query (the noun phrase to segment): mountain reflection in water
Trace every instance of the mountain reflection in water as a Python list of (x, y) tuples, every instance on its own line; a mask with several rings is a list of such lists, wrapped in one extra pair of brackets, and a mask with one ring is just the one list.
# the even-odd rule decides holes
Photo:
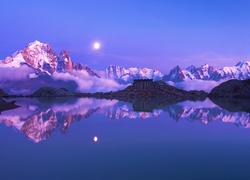
[[(100, 114), (111, 120), (116, 120), (124, 118), (130, 118), (134, 119), (139, 118), (155, 118), (164, 113), (168, 113), (171, 118), (177, 121), (181, 119), (186, 119), (191, 122), (195, 121), (199, 121), (205, 124), (215, 120), (220, 120), (223, 122), (227, 122), (234, 123), (237, 127), (249, 128), (250, 124), (250, 117), (248, 112), (230, 112), (221, 108), (213, 103), (208, 99), (202, 102), (193, 102), (187, 101), (167, 106), (160, 109), (156, 109), (150, 112), (145, 111), (143, 108), (151, 105), (143, 102), (137, 103), (136, 112), (134, 109), (134, 105), (128, 103), (115, 100), (109, 100), (89, 98), (55, 99), (30, 99), (21, 98), (16, 100), (16, 104), (22, 106), (19, 108), (3, 112), (0, 116), (0, 122), (12, 127), (18, 131), (26, 135), (30, 139), (36, 143), (49, 138), (53, 132), (57, 129), (64, 134), (68, 131), (72, 123), (85, 119), (96, 114)], [(141, 104), (142, 109), (138, 108), (138, 104)]]

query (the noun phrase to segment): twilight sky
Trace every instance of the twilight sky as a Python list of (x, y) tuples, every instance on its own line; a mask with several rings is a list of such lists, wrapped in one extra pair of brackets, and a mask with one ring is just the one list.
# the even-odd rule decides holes
[[(0, 59), (2, 59), (18, 50), (22, 49), (30, 42), (37, 40), (45, 43), (49, 43), (54, 51), (58, 53), (63, 49), (68, 49), (72, 57), (73, 61), (85, 64), (96, 70), (103, 70), (110, 64), (128, 67), (133, 66), (155, 68), (167, 73), (172, 68), (177, 65), (185, 68), (192, 64), (198, 66), (208, 63), (218, 68), (225, 66), (230, 66), (234, 65), (241, 60), (250, 60), (250, 0), (244, 0), (150, 0), (84, 0), (80, 1), (68, 0), (45, 0), (41, 1), (31, 0), (9, 0), (0, 2)], [(102, 44), (100, 50), (93, 50), (92, 45), (96, 40)]]

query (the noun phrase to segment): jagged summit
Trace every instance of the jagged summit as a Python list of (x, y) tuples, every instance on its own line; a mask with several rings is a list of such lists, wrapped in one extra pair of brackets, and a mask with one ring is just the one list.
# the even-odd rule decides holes
[(72, 61), (69, 53), (68, 50), (62, 50), (58, 58), (58, 63), (57, 70), (60, 72), (70, 70), (74, 69), (73, 68), (73, 63)]
[(238, 62), (235, 66), (240, 66), (241, 67), (245, 65), (248, 66), (250, 66), (250, 61), (242, 61)]
[(163, 73), (156, 69), (142, 68), (131, 67), (127, 69), (123, 67), (119, 66), (111, 65), (106, 68), (106, 77), (109, 78), (113, 79), (118, 82), (124, 84), (132, 83), (134, 79), (148, 79), (161, 80), (164, 75)]
[(34, 68), (36, 69), (40, 69), (42, 71), (47, 71), (52, 74), (52, 73), (56, 71), (57, 63), (57, 56), (53, 51), (49, 44), (42, 43), (38, 41), (33, 41), (35, 42), (30, 43), (21, 53), (25, 61)]
[(207, 63), (199, 67), (192, 65), (185, 69), (183, 69), (178, 65), (172, 69), (171, 69), (169, 73), (164, 75), (163, 73), (156, 70), (145, 68), (125, 68), (120, 66), (110, 65), (106, 70), (106, 77), (113, 79), (119, 83), (125, 84), (132, 83), (134, 79), (149, 79), (169, 81), (175, 82), (179, 82), (193, 80), (210, 80), (217, 81), (231, 79), (237, 79), (242, 80), (250, 78), (250, 61), (239, 61), (235, 66), (229, 67), (224, 67), (220, 69), (217, 69)]
[(165, 75), (162, 80), (169, 81), (177, 82), (184, 81), (197, 79), (200, 80), (211, 80), (218, 81), (224, 79), (237, 79), (241, 80), (245, 79), (250, 78), (250, 61), (242, 61), (231, 67), (224, 67), (220, 69), (217, 69), (212, 66), (208, 65), (210, 64), (205, 64), (198, 68), (192, 65), (185, 69), (182, 69), (178, 66), (172, 69), (169, 74)]
[(48, 71), (46, 72), (51, 73), (55, 72), (57, 64), (57, 55), (54, 53), (49, 44), (42, 43), (38, 41), (36, 41), (29, 43), (24, 49), (16, 52), (10, 56), (6, 57), (4, 60), (0, 61), (0, 66), (5, 67), (13, 67), (18, 68), (25, 64), (33, 68), (42, 71), (40, 72)]
[(43, 43), (37, 40), (34, 41), (29, 43), (28, 46), (28, 47), (37, 46), (44, 46), (42, 45), (46, 44), (48, 43)]
[(87, 67), (79, 63), (75, 63), (71, 60), (69, 52), (67, 50), (63, 50), (60, 54), (59, 56), (54, 52), (49, 44), (40, 42), (41, 41), (36, 40), (35, 41), (28, 44), (23, 50), (17, 51), (10, 56), (6, 57), (4, 60), (0, 61), (0, 67), (13, 67), (18, 68), (22, 66), (23, 65), (27, 65), (32, 68), (36, 70), (37, 70), (38, 75), (40, 73), (45, 73), (49, 75), (53, 74), (55, 72), (66, 72), (72, 70), (86, 70), (90, 76), (98, 76), (94, 71)]

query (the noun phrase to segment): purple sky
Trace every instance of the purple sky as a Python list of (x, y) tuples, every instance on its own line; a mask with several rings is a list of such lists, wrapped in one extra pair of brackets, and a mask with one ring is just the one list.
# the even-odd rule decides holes
[[(155, 68), (167, 73), (173, 66), (180, 65), (183, 69), (192, 64), (199, 66), (208, 63), (218, 68), (225, 66), (230, 66), (234, 65), (241, 60), (250, 60), (250, 0), (244, 0), (231, 1), (225, 0), (171, 0), (154, 1), (136, 0), (107, 0), (59, 1), (10, 0), (6, 1), (0, 1), (0, 60), (18, 50), (23, 49), (28, 43), (37, 40), (50, 44), (55, 52), (58, 53), (63, 49), (68, 49), (74, 61), (89, 65), (92, 69), (103, 70), (110, 64), (128, 67), (133, 66)], [(92, 42), (99, 41), (102, 46), (100, 50), (96, 51), (92, 50)]]

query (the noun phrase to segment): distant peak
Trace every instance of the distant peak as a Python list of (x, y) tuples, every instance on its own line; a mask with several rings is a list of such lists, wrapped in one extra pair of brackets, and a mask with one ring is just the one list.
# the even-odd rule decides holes
[(236, 66), (248, 65), (249, 66), (250, 65), (250, 61), (241, 61), (237, 63)]
[(185, 69), (190, 70), (195, 69), (197, 68), (193, 65), (192, 65), (187, 68)]
[(110, 68), (124, 68), (121, 66), (111, 64), (107, 67)]
[(206, 64), (202, 65), (202, 67), (209, 67), (208, 63), (204, 63)]
[(179, 65), (178, 65), (172, 69), (176, 69), (180, 70), (181, 69)]
[(43, 43), (37, 40), (34, 41), (29, 43), (28, 46), (29, 47), (37, 46), (41, 46), (45, 44), (46, 43)]
[(65, 49), (61, 51), (60, 55), (66, 54), (69, 55), (69, 51)]

